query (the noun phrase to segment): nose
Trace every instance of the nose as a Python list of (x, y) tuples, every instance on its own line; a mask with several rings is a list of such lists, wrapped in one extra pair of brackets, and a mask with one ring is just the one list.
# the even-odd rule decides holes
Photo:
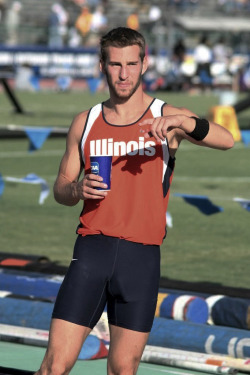
[(126, 80), (128, 77), (128, 71), (127, 67), (121, 67), (120, 72), (120, 79), (122, 80)]

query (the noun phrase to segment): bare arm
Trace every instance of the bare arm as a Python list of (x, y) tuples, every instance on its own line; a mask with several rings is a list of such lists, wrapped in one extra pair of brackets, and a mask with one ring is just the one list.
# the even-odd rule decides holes
[(58, 174), (54, 186), (54, 196), (56, 201), (61, 204), (69, 206), (75, 206), (80, 200), (89, 199), (103, 199), (107, 194), (107, 192), (96, 190), (95, 187), (100, 186), (105, 188), (105, 184), (101, 183), (102, 179), (101, 177), (93, 174), (85, 175), (84, 178), (79, 181), (80, 176), (83, 168), (81, 160), (80, 142), (86, 118), (87, 113), (83, 112), (75, 117), (69, 130), (66, 143), (66, 150), (61, 161)]
[(209, 132), (203, 140), (197, 141), (187, 134), (190, 133), (194, 130), (196, 124), (195, 120), (190, 116), (199, 117), (192, 112), (186, 109), (178, 108), (169, 106), (165, 106), (164, 111), (164, 116), (153, 119), (144, 120), (140, 125), (145, 138), (149, 137), (151, 133), (158, 142), (167, 138), (170, 132), (173, 131), (174, 137), (172, 135), (171, 139), (175, 139), (177, 147), (184, 138), (191, 142), (198, 145), (223, 150), (233, 147), (234, 143), (233, 137), (231, 133), (223, 127), (209, 120)]

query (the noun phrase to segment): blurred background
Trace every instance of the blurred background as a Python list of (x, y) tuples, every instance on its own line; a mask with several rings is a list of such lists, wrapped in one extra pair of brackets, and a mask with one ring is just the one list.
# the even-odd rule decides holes
[(154, 91), (158, 89), (176, 91), (183, 90), (190, 91), (201, 87), (209, 90), (218, 88), (231, 89), (236, 92), (249, 90), (250, 84), (249, 62), (250, 36), (250, 0), (123, 0), (118, 2), (114, 0), (22, 0), (18, 1), (0, 0), (0, 69), (14, 68), (16, 73), (26, 74), (22, 81), (19, 74), (18, 85), (28, 85), (26, 78), (32, 76), (32, 87), (38, 89), (42, 78), (53, 78), (60, 75), (67, 75), (60, 88), (68, 88), (75, 80), (99, 74), (96, 68), (96, 55), (100, 36), (112, 27), (127, 26), (141, 31), (146, 37), (150, 62), (150, 69), (144, 78), (147, 89)]
[[(156, 331), (156, 338), (173, 338), (174, 343), (159, 345), (211, 353), (221, 353), (235, 357), (250, 357), (250, 292), (249, 281), (250, 259), (250, 37), (250, 0), (4, 0), (0, 0), (0, 327), (0, 373), (11, 374), (19, 372), (2, 372), (2, 366), (35, 370), (40, 364), (43, 352), (34, 352), (29, 345), (26, 358), (24, 345), (31, 334), (25, 330), (18, 334), (18, 328), (33, 327), (40, 342), (42, 337), (36, 329), (48, 329), (51, 311), (60, 284), (71, 260), (80, 215), (84, 202), (70, 208), (56, 203), (53, 196), (53, 186), (64, 151), (68, 129), (75, 115), (107, 99), (109, 95), (106, 83), (99, 70), (99, 38), (113, 27), (126, 26), (138, 30), (146, 37), (149, 66), (142, 79), (144, 88), (149, 94), (175, 106), (188, 108), (199, 116), (212, 119), (232, 132), (236, 146), (225, 152), (196, 146), (184, 140), (178, 151), (166, 218), (167, 234), (161, 247), (161, 277), (157, 311), (156, 316), (168, 318)], [(186, 320), (177, 326), (171, 319)], [(203, 323), (200, 330), (191, 323)], [(249, 361), (242, 371), (249, 373)], [(228, 373), (235, 373), (234, 369), (222, 368)], [(214, 373), (223, 370), (217, 369), (203, 371)], [(234, 327), (233, 333), (227, 332), (227, 327)], [(98, 373), (91, 368), (87, 373)], [(203, 369), (199, 359), (199, 371)]]
[[(45, 256), (66, 266), (70, 261), (81, 205), (71, 208), (58, 205), (53, 199), (52, 188), (64, 150), (67, 131), (74, 116), (108, 97), (106, 83), (99, 71), (98, 47), (100, 36), (113, 27), (127, 26), (142, 32), (146, 38), (149, 67), (143, 78), (143, 86), (148, 93), (174, 105), (187, 107), (202, 117), (212, 117), (217, 122), (229, 128), (235, 139), (235, 147), (226, 153), (194, 146), (184, 142), (178, 153), (168, 212), (168, 235), (162, 246), (162, 276), (171, 279), (227, 285), (231, 287), (248, 288), (250, 263), (249, 256), (250, 167), (249, 163), (250, 125), (250, 0), (61, 0), (0, 0), (0, 219), (1, 225), (0, 252)], [(197, 202), (200, 196), (204, 197), (205, 207), (201, 208)], [(193, 204), (189, 204), (187, 195), (195, 195)]]

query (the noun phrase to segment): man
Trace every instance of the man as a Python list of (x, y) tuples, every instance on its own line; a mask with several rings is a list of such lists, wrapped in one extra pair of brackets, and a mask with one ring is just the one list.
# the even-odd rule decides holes
[[(111, 96), (107, 101), (77, 115), (73, 121), (68, 134), (66, 148), (54, 187), (55, 198), (59, 203), (70, 206), (76, 205), (80, 200), (84, 201), (84, 207), (80, 217), (80, 223), (72, 261), (57, 298), (52, 318), (48, 348), (43, 362), (37, 374), (48, 375), (68, 374), (74, 365), (84, 341), (99, 319), (106, 304), (110, 328), (110, 344), (108, 360), (108, 375), (135, 374), (153, 322), (158, 293), (160, 269), (160, 246), (165, 235), (166, 212), (176, 150), (184, 138), (197, 145), (223, 149), (231, 148), (234, 142), (230, 133), (219, 125), (197, 118), (193, 113), (186, 109), (175, 108), (149, 96), (142, 89), (142, 76), (147, 68), (147, 60), (145, 56), (145, 41), (141, 34), (131, 29), (121, 27), (111, 31), (101, 39), (100, 69), (106, 76)], [(100, 176), (90, 173), (90, 155), (107, 154), (112, 155), (112, 178), (110, 191), (97, 190), (98, 187), (107, 188)], [(84, 166), (84, 178), (79, 177)]]
[(210, 47), (210, 43), (208, 38), (205, 34), (201, 38), (199, 43), (194, 50), (194, 60), (196, 64), (196, 74), (200, 79), (200, 81), (202, 88), (211, 88), (212, 84), (211, 66), (212, 60), (212, 51)]

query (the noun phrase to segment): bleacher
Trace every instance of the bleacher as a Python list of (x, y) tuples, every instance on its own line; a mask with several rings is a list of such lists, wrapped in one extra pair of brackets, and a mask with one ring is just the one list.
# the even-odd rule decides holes
[[(37, 44), (42, 45), (46, 45), (48, 38), (48, 21), (52, 6), (55, 2), (55, 0), (44, 0), (40, 1), (32, 0), (19, 0), (22, 4), (21, 17), (21, 22), (19, 38), (19, 43), (22, 45), (33, 45)], [(67, 9), (70, 15), (70, 19), (74, 19), (77, 15), (79, 10), (74, 4), (67, 0)], [(0, 44), (4, 44), (5, 34), (5, 28), (4, 23), (0, 23)], [(8, 2), (8, 7), (12, 3)]]
[[(219, 6), (218, 0), (200, 0), (188, 5), (186, 1), (181, 5), (177, 6), (174, 0), (120, 0), (119, 2), (115, 0), (106, 0), (105, 12), (108, 19), (108, 25), (112, 27), (116, 27), (121, 25), (125, 26), (128, 15), (134, 10), (138, 9), (142, 32), (145, 31), (148, 18), (148, 13), (150, 6), (155, 5), (159, 6), (162, 11), (162, 16), (161, 25), (167, 30), (169, 22), (175, 22), (175, 18), (182, 16), (185, 18), (202, 19), (203, 16), (214, 20), (218, 17), (222, 17), (233, 16), (235, 20), (249, 17), (250, 9), (246, 12), (235, 8), (223, 8)], [(40, 1), (34, 0), (19, 0), (23, 6), (21, 12), (21, 22), (19, 38), (19, 43), (29, 45), (46, 45), (48, 40), (48, 21), (51, 7), (55, 0), (44, 0)], [(60, 0), (68, 12), (70, 17), (70, 25), (74, 24), (76, 18), (80, 11), (79, 7), (69, 0)], [(5, 27), (4, 22), (0, 22), (0, 44), (4, 44), (5, 40)], [(184, 23), (179, 22), (179, 26), (185, 28)], [(8, 8), (12, 3), (10, 0), (6, 4)]]

